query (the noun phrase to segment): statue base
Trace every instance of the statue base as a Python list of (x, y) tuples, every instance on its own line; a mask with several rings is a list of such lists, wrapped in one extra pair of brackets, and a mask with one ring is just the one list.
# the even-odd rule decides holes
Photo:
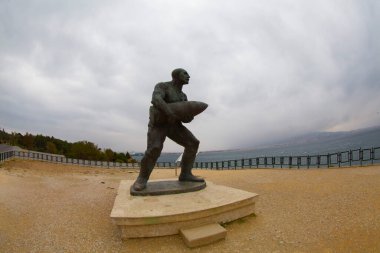
[[(177, 234), (184, 230), (217, 223), (222, 224), (247, 216), (253, 213), (258, 194), (220, 185), (207, 181), (207, 187), (201, 190), (191, 192), (167, 195), (151, 196), (134, 196), (130, 194), (130, 189), (134, 181), (130, 180), (122, 180), (120, 184), (113, 208), (110, 216), (112, 220), (121, 230), (121, 239), (162, 236)], [(152, 180), (152, 182), (161, 182), (164, 180)]]
[(164, 181), (148, 181), (146, 188), (141, 191), (137, 191), (133, 189), (133, 186), (130, 187), (130, 194), (133, 196), (151, 196), (166, 195), (182, 193), (191, 192), (197, 191), (206, 188), (206, 182), (191, 182), (183, 181), (167, 180)]

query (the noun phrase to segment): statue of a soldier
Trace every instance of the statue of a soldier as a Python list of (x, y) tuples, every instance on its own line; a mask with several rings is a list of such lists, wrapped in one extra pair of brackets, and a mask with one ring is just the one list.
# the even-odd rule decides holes
[(187, 101), (187, 97), (182, 91), (183, 85), (188, 84), (190, 77), (186, 70), (180, 68), (172, 71), (172, 81), (159, 83), (155, 86), (152, 97), (147, 137), (147, 149), (141, 161), (141, 166), (139, 175), (133, 185), (134, 191), (140, 191), (146, 188), (146, 184), (159, 156), (160, 156), (165, 138), (168, 137), (175, 142), (184, 147), (184, 151), (181, 164), (181, 172), (179, 177), (179, 181), (204, 182), (204, 179), (193, 175), (191, 171), (192, 169), (199, 145), (199, 141), (181, 122), (188, 123), (193, 120), (193, 116), (190, 115), (180, 120), (167, 104), (184, 101)]

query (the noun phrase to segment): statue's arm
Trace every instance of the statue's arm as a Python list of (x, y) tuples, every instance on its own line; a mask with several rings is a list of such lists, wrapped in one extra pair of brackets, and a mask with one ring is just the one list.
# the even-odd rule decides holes
[(152, 99), (151, 103), (157, 108), (161, 111), (165, 113), (167, 115), (169, 115), (171, 112), (164, 99), (165, 95), (165, 91), (163, 86), (160, 83), (156, 85), (153, 92)]
[(177, 117), (171, 110), (167, 104), (164, 99), (165, 97), (165, 90), (163, 85), (161, 84), (163, 83), (160, 83), (156, 85), (154, 90), (153, 92), (152, 99), (151, 103), (157, 108), (168, 116), (170, 122), (174, 123), (174, 122), (178, 121)]

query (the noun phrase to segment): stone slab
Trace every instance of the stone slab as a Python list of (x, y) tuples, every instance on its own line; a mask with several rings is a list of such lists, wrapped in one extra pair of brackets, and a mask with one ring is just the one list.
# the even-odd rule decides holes
[(202, 226), (193, 228), (183, 229), (180, 230), (180, 233), (185, 243), (188, 247), (197, 247), (209, 244), (223, 239), (226, 237), (227, 231), (226, 229), (217, 223), (212, 223), (214, 224), (209, 224)]
[(149, 181), (145, 189), (141, 191), (135, 191), (131, 185), (130, 190), (130, 194), (134, 196), (152, 196), (165, 195), (183, 193), (197, 191), (206, 188), (206, 182), (184, 182), (177, 180), (164, 180), (162, 181)]
[(120, 227), (122, 239), (144, 237), (151, 237), (178, 234), (180, 229), (189, 228), (214, 223), (226, 223), (254, 213), (255, 201), (259, 198), (257, 194), (229, 187), (214, 184), (207, 180), (207, 187), (199, 191), (169, 195), (151, 196), (134, 196), (130, 195), (130, 188), (134, 181), (130, 180), (122, 180), (120, 184), (113, 208), (111, 214), (111, 218), (114, 223)]

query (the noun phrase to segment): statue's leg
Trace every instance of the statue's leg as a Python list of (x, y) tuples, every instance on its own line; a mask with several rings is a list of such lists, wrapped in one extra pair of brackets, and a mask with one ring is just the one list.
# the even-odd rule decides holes
[(140, 172), (138, 177), (133, 185), (134, 190), (139, 191), (143, 190), (146, 186), (148, 180), (157, 160), (161, 153), (166, 136), (167, 131), (167, 127), (156, 127), (150, 126), (148, 130), (147, 137), (147, 149), (141, 161), (141, 165)]
[(184, 147), (184, 152), (182, 157), (181, 166), (181, 173), (179, 177), (179, 181), (185, 181), (204, 182), (204, 179), (199, 177), (194, 176), (191, 171), (195, 160), (199, 145), (199, 141), (185, 126), (181, 125), (174, 125), (170, 127), (167, 136), (174, 141), (180, 145)]

